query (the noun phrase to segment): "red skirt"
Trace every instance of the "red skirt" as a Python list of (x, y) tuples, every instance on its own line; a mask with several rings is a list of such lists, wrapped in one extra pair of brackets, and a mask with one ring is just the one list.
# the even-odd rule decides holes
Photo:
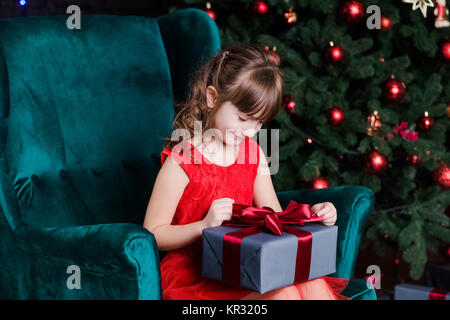
[(167, 253), (161, 262), (161, 275), (162, 281), (163, 299), (168, 300), (244, 300), (248, 299), (255, 300), (352, 300), (340, 294), (348, 285), (349, 279), (336, 278), (332, 277), (322, 277), (315, 279), (297, 283), (261, 294), (251, 290), (227, 285), (222, 282), (206, 278), (201, 276), (201, 256), (197, 253), (176, 250)]

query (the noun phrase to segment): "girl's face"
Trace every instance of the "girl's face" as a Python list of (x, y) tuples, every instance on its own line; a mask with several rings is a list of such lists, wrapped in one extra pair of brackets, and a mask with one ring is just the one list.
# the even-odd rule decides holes
[[(239, 110), (236, 106), (229, 101), (226, 101), (220, 106), (218, 111), (215, 116), (214, 122), (215, 135), (216, 133), (226, 146), (234, 146), (239, 145), (243, 138), (247, 137), (252, 137), (260, 130), (263, 123), (259, 120), (257, 120), (258, 116), (262, 113), (263, 109), (257, 114), (252, 117), (241, 112)], [(211, 87), (208, 87), (208, 98), (209, 102), (213, 102), (214, 100), (215, 89)]]
[(260, 129), (263, 123), (258, 120), (240, 112), (235, 105), (228, 101), (221, 105), (216, 115), (214, 120), (216, 132), (220, 137), (224, 144), (229, 145), (227, 146), (239, 145), (243, 138), (247, 137), (253, 137)]

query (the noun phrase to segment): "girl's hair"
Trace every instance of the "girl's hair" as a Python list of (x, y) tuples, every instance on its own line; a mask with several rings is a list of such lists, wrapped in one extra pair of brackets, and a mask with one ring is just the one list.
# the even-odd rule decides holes
[[(272, 55), (261, 46), (257, 44), (249, 44), (239, 43), (225, 49), (220, 50), (215, 54), (195, 72), (189, 83), (189, 95), (185, 103), (175, 104), (180, 108), (173, 122), (173, 129), (186, 129), (192, 138), (194, 135), (194, 121), (201, 121), (202, 133), (214, 127), (213, 119), (222, 103), (229, 101), (237, 107), (240, 112), (251, 116), (264, 109), (258, 120), (265, 122), (273, 120), (281, 108), (282, 98), (283, 75)], [(210, 109), (207, 105), (207, 88), (210, 84), (219, 92), (214, 108)], [(180, 142), (170, 138), (165, 138), (164, 148), (170, 148)], [(197, 132), (201, 129), (197, 128)]]

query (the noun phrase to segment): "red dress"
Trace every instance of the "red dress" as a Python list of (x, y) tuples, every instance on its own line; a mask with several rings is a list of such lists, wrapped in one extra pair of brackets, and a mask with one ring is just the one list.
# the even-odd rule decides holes
[[(225, 197), (234, 199), (236, 203), (253, 206), (253, 196), (254, 184), (259, 163), (259, 148), (257, 142), (251, 138), (247, 137), (241, 141), (237, 158), (233, 164), (225, 167), (212, 163), (188, 142), (184, 142), (175, 146), (171, 149), (167, 148), (161, 152), (161, 166), (168, 155), (178, 162), (186, 173), (190, 180), (178, 204), (172, 221), (173, 225), (193, 223), (202, 219), (206, 216), (212, 201)], [(243, 288), (230, 286), (219, 281), (206, 278), (201, 276), (201, 236), (193, 244), (174, 250), (168, 251), (161, 263), (161, 272), (163, 299), (178, 300), (202, 300), (211, 299), (216, 300), (263, 299), (292, 300), (315, 299), (348, 300), (340, 293), (347, 285), (349, 280), (330, 277), (324, 277), (295, 284), (262, 294)]]

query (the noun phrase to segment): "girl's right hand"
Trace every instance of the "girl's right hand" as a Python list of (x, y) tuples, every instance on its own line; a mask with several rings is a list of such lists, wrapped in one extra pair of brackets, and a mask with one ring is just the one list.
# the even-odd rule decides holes
[(207, 214), (203, 220), (204, 226), (205, 228), (209, 228), (218, 226), (222, 225), (223, 221), (231, 220), (232, 214), (232, 206), (234, 202), (234, 199), (228, 198), (221, 198), (213, 201), (211, 205)]

